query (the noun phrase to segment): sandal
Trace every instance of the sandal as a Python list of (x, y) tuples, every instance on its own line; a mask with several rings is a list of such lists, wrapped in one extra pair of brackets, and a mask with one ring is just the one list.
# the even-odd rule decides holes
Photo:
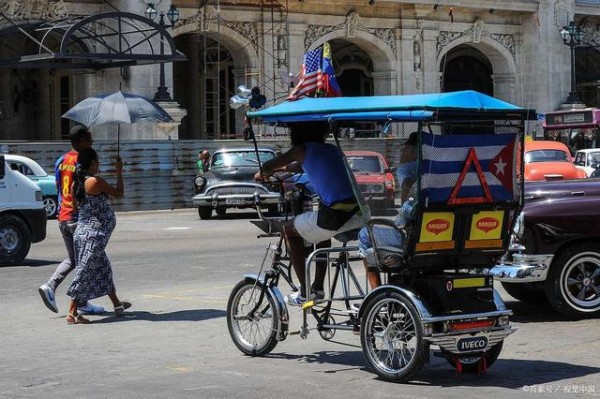
[(90, 320), (86, 318), (82, 315), (74, 315), (71, 313), (69, 313), (66, 318), (68, 324), (90, 324), (91, 322)]
[(121, 305), (114, 307), (114, 311), (116, 316), (122, 316), (124, 315), (124, 311), (132, 306), (133, 305), (129, 302), (124, 301), (119, 303)]

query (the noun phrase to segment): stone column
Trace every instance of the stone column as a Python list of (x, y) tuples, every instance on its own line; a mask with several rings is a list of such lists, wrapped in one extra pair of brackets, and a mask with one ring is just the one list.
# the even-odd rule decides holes
[(491, 77), (493, 81), (493, 87), (494, 97), (505, 101), (513, 104), (517, 103), (514, 89), (516, 77), (512, 74), (493, 74)]
[(441, 73), (436, 59), (437, 55), (436, 42), (439, 32), (438, 30), (430, 29), (423, 29), (423, 46), (422, 57), (423, 79), (424, 79), (422, 92), (427, 93), (438, 93), (441, 89), (441, 81), (440, 83)]
[(395, 71), (381, 71), (372, 73), (374, 86), (374, 95), (389, 95), (395, 92)]

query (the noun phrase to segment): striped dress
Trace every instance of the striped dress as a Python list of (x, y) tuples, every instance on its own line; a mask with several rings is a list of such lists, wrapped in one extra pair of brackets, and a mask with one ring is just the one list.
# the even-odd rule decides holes
[(115, 215), (108, 201), (108, 195), (103, 193), (98, 195), (86, 195), (85, 200), (79, 206), (79, 222), (73, 236), (77, 263), (76, 273), (73, 281), (66, 294), (79, 303), (107, 295), (115, 291), (111, 264), (105, 250), (116, 224)]

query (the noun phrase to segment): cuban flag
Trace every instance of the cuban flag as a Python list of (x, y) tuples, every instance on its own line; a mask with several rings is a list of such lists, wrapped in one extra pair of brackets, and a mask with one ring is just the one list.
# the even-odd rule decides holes
[(515, 159), (515, 146), (516, 134), (448, 135), (435, 135), (427, 133), (422, 133), (421, 187), (424, 198), (428, 198), (429, 203), (451, 203), (456, 199), (469, 203), (501, 202), (514, 200), (514, 188), (513, 183)]

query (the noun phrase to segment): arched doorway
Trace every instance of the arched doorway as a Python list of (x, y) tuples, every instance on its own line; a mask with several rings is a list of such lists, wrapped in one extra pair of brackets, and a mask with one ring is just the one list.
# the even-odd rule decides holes
[(483, 53), (471, 46), (466, 44), (462, 44), (448, 52), (445, 57), (445, 63), (441, 65), (442, 79), (442, 92), (449, 92), (465, 90), (474, 90), (494, 97), (494, 88), (492, 76), (493, 70), (491, 62)]
[(580, 47), (575, 49), (576, 59), (575, 69), (577, 89), (583, 102), (587, 105), (593, 107), (600, 107), (600, 85), (597, 83), (600, 76), (600, 52), (598, 49), (591, 47)]
[(336, 78), (341, 89), (343, 96), (369, 96), (373, 95), (373, 62), (367, 53), (355, 44), (348, 41), (336, 39), (330, 42), (331, 47)]
[(176, 46), (188, 57), (188, 62), (174, 64), (173, 71), (175, 92), (179, 93), (177, 97), (181, 104), (188, 112), (188, 117), (183, 119), (179, 132), (179, 139), (214, 139), (235, 138), (237, 134), (235, 112), (229, 105), (229, 98), (235, 94), (234, 62), (232, 52), (223, 44), (210, 34), (189, 33), (175, 37)]

